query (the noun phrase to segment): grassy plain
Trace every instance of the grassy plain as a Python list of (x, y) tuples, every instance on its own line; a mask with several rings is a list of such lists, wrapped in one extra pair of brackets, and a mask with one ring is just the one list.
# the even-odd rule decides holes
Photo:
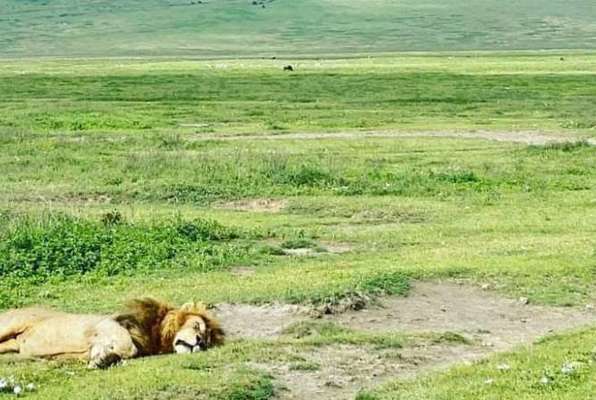
[[(132, 296), (151, 294), (172, 301), (243, 302), (331, 303), (351, 294), (405, 294), (412, 279), (452, 278), (490, 285), (506, 295), (527, 297), (534, 303), (577, 306), (596, 301), (596, 149), (585, 142), (539, 145), (456, 138), (337, 138), (265, 140), (243, 139), (242, 134), (325, 133), (339, 131), (469, 131), (526, 132), (572, 138), (594, 138), (595, 56), (588, 54), (544, 55), (498, 55), (476, 56), (405, 56), (362, 60), (300, 61), (296, 74), (283, 74), (280, 61), (64, 60), (3, 62), (0, 68), (0, 309), (39, 302), (77, 311), (110, 313)], [(334, 332), (315, 343), (286, 338), (279, 342), (239, 341), (199, 358), (162, 357), (135, 361), (104, 373), (85, 370), (80, 364), (1, 361), (0, 377), (12, 375), (21, 382), (39, 385), (30, 398), (54, 398), (76, 393), (86, 398), (195, 398), (270, 399), (273, 379), (265, 371), (243, 367), (246, 361), (296, 362), (300, 347), (350, 340), (360, 344), (399, 343), (401, 338), (365, 336), (358, 332)], [(534, 385), (541, 372), (558, 369), (568, 359), (585, 363), (579, 374), (547, 389), (558, 398), (586, 398), (592, 392), (594, 329), (555, 338), (530, 350), (500, 356), (477, 367), (464, 367), (410, 383), (390, 385), (362, 396), (445, 399), (463, 387), (463, 378), (473, 380), (468, 397), (513, 398), (513, 387), (532, 399), (543, 398), (545, 388)], [(349, 253), (324, 252), (315, 257), (287, 256), (282, 250), (297, 243), (318, 247), (344, 246)], [(228, 203), (270, 198), (282, 205), (278, 212), (236, 210)], [(503, 358), (514, 368), (495, 385), (480, 385)], [(236, 266), (255, 270), (248, 276), (234, 274)], [(532, 370), (532, 380), (512, 372)], [(218, 140), (217, 136), (235, 136), (235, 140)]]
[[(279, 299), (302, 301), (351, 288), (371, 273), (465, 276), (509, 282), (508, 288), (553, 303), (575, 303), (586, 299), (594, 282), (593, 257), (593, 216), (594, 148), (584, 145), (551, 148), (446, 139), (278, 141), (272, 142), (198, 142), (179, 140), (176, 148), (164, 149), (161, 141), (149, 142), (132, 137), (122, 141), (88, 139), (83, 143), (53, 137), (33, 138), (33, 143), (18, 141), (4, 147), (5, 168), (3, 201), (8, 217), (20, 211), (35, 214), (42, 210), (74, 212), (84, 219), (117, 209), (134, 223), (152, 223), (154, 218), (213, 218), (232, 226), (255, 229), (256, 245), (266, 243), (268, 239), (306, 237), (322, 242), (353, 243), (356, 253), (290, 261), (271, 254), (273, 266), (263, 264), (263, 271), (240, 286), (224, 272), (215, 271), (194, 282), (183, 273), (179, 284), (173, 276), (172, 289), (184, 294), (179, 285), (205, 285), (200, 295), (210, 301), (261, 301)], [(214, 202), (263, 196), (290, 200), (286, 210), (279, 214), (247, 213), (209, 208)], [(135, 285), (140, 294), (155, 287), (167, 291), (160, 281), (146, 279), (147, 287)], [(93, 278), (86, 294), (105, 289)], [(146, 278), (133, 276), (121, 279), (143, 282)], [(28, 298), (22, 294), (12, 299), (24, 302)], [(141, 246), (156, 238), (138, 239)], [(51, 219), (42, 229), (53, 231)], [(84, 299), (75, 302), (65, 301), (82, 308)], [(115, 287), (111, 277), (105, 285)], [(37, 151), (43, 147), (43, 158)]]
[(297, 61), (297, 73), (283, 73), (281, 61), (202, 61), (142, 60), (4, 61), (0, 67), (0, 129), (7, 136), (32, 133), (94, 133), (148, 134), (154, 139), (156, 133), (173, 134), (235, 133), (239, 134), (388, 129), (405, 131), (418, 130), (491, 130), (514, 131), (524, 130), (594, 135), (596, 121), (593, 113), (596, 54), (513, 55), (497, 54), (463, 54), (451, 56), (407, 56), (356, 60)]
[(456, 0), (384, 0), (362, 1), (340, 0), (258, 0), (254, 6), (252, 0), (221, 0), (205, 1), (183, 0), (121, 0), (117, 2), (106, 0), (4, 0), (0, 5), (0, 55), (5, 57), (74, 56), (142, 56), (185, 55), (205, 57), (285, 57), (347, 54), (412, 51), (575, 49), (595, 49), (595, 14), (592, 0), (524, 0), (481, 0), (470, 3)]

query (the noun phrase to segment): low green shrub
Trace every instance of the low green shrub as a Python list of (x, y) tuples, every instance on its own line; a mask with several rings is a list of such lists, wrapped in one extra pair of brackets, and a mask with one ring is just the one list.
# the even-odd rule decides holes
[(64, 277), (94, 272), (107, 275), (130, 273), (140, 270), (149, 270), (175, 265), (187, 268), (213, 269), (244, 257), (251, 251), (251, 244), (238, 240), (250, 234), (226, 227), (214, 221), (202, 219), (188, 221), (178, 220), (140, 224), (124, 222), (119, 214), (109, 213), (99, 221), (81, 219), (63, 215), (56, 215), (38, 220), (27, 218), (14, 221), (8, 229), (0, 234), (0, 277), (47, 279), (51, 277)]

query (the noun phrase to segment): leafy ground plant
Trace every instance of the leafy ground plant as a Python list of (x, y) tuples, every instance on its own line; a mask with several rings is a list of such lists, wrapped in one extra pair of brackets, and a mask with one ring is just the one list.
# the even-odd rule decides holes
[[(70, 217), (65, 215), (56, 215), (37, 221), (26, 218), (15, 222), (2, 235), (0, 242), (0, 275), (6, 277), (47, 279), (51, 277), (63, 277), (93, 273), (110, 275), (127, 274), (161, 268), (167, 265), (185, 263), (191, 268), (203, 270), (229, 264), (230, 260), (238, 259), (246, 255), (246, 247), (235, 245), (232, 241), (246, 235), (210, 220), (198, 219), (187, 221), (182, 220), (141, 224), (134, 224), (122, 222), (114, 223), (111, 217), (109, 223)], [(194, 264), (189, 264), (191, 258)]]

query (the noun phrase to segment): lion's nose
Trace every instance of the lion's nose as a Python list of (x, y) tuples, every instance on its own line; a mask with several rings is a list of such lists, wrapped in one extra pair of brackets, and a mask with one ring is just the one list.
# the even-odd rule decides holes
[(200, 349), (204, 349), (206, 348), (206, 344), (202, 337), (201, 337), (197, 335), (196, 338), (196, 346), (199, 346)]

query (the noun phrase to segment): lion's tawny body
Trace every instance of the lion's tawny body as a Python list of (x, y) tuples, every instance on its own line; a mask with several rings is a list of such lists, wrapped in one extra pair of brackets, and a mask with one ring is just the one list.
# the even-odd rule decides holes
[[(53, 358), (77, 358), (89, 361), (89, 367), (103, 367), (108, 366), (119, 360), (154, 354), (175, 352), (175, 341), (181, 341), (183, 350), (196, 348), (203, 350), (210, 346), (222, 344), (224, 335), (219, 325), (202, 307), (192, 303), (176, 309), (151, 299), (142, 299), (131, 302), (128, 312), (112, 316), (73, 314), (42, 308), (28, 308), (9, 311), (0, 315), (0, 353), (16, 353), (28, 357)], [(186, 343), (195, 339), (197, 343)]]

